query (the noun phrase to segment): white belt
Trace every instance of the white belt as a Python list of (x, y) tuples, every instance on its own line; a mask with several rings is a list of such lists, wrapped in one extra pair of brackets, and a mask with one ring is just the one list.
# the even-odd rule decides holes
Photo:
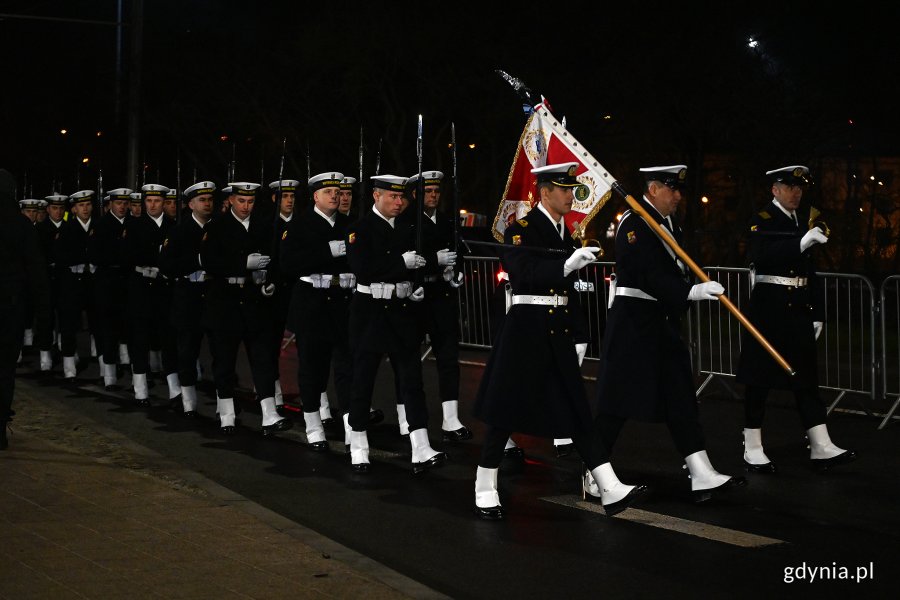
[(247, 278), (245, 277), (229, 277), (224, 280), (229, 284), (237, 285), (241, 285), (245, 284)]
[(184, 280), (192, 282), (205, 282), (207, 279), (207, 273), (203, 270), (198, 270), (182, 278)]
[(788, 277), (769, 275), (757, 274), (755, 277), (755, 283), (766, 283), (785, 286), (798, 287), (807, 287), (808, 279), (804, 277)]
[(374, 282), (370, 285), (356, 284), (356, 291), (365, 294), (372, 295), (373, 299), (389, 300), (394, 298), (403, 300), (408, 297), (413, 291), (412, 282), (406, 281), (393, 283), (389, 282)]
[(135, 272), (140, 274), (144, 277), (154, 279), (159, 275), (159, 267), (145, 267), (135, 266), (134, 268)]
[(550, 296), (526, 295), (513, 295), (511, 301), (511, 305), (523, 304), (532, 305), (561, 306), (567, 305), (569, 300), (567, 296), (554, 295)]
[(616, 286), (615, 291), (615, 296), (624, 296), (654, 301), (656, 301), (656, 298), (637, 288)]
[(75, 274), (81, 274), (86, 271), (92, 273), (96, 270), (96, 266), (92, 264), (83, 264), (73, 265), (69, 266), (70, 271)]
[(355, 286), (355, 277), (352, 273), (334, 274), (322, 273), (324, 274), (313, 274), (309, 276), (300, 276), (298, 280), (310, 284), (315, 289), (328, 289), (332, 287), (346, 289), (353, 289)]

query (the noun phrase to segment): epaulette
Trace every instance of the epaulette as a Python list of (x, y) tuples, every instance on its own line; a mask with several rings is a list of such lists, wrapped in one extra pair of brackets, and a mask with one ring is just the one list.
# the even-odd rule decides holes
[(528, 225), (528, 221), (524, 218), (520, 219), (519, 218), (516, 222), (523, 227), (527, 227)]
[(769, 219), (772, 217), (771, 216), (767, 211), (763, 210), (758, 213), (759, 216), (764, 219)]

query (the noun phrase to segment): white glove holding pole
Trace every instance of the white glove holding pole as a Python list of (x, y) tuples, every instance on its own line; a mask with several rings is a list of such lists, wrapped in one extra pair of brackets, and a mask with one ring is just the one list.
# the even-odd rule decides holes
[(718, 281), (708, 281), (693, 286), (690, 291), (687, 300), (692, 301), (717, 300), (718, 296), (724, 293), (724, 288)]
[(812, 246), (816, 244), (824, 244), (828, 242), (828, 238), (819, 227), (814, 227), (807, 232), (800, 240), (800, 249), (801, 253), (805, 251)]
[(579, 343), (575, 344), (575, 348), (578, 359), (579, 366), (581, 366), (586, 353), (588, 343)]
[(576, 249), (565, 262), (564, 267), (564, 276), (568, 276), (569, 274), (582, 268), (595, 261), (600, 248), (590, 246)]
[(419, 302), (423, 300), (425, 296), (424, 288), (420, 286), (411, 294), (410, 299), (415, 302)]
[(821, 321), (814, 321), (813, 324), (815, 339), (818, 340), (823, 330), (823, 325), (825, 324)]
[(346, 255), (346, 243), (342, 240), (333, 240), (328, 242), (332, 256), (336, 258), (342, 256)]
[(413, 249), (402, 254), (403, 259), (405, 263), (407, 269), (417, 269), (425, 266), (426, 262), (425, 258), (417, 254)]
[(270, 257), (259, 253), (253, 253), (247, 256), (247, 270), (256, 270), (265, 268), (270, 262)]
[(446, 248), (440, 250), (436, 252), (437, 257), (438, 265), (443, 266), (455, 266), (457, 258), (457, 253)]
[(273, 296), (275, 289), (275, 285), (270, 283), (271, 284), (265, 284), (261, 286), (261, 291), (264, 296), (269, 297)]

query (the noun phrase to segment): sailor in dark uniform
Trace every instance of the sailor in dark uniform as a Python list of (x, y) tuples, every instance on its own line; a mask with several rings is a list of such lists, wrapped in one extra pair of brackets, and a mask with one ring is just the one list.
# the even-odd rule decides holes
[(170, 219), (177, 222), (178, 216), (178, 190), (172, 187), (166, 194), (163, 201), (163, 213)]
[(235, 368), (239, 346), (243, 342), (246, 349), (254, 384), (262, 413), (262, 432), (264, 436), (292, 428), (293, 422), (280, 416), (275, 407), (274, 373), (272, 369), (270, 299), (275, 292), (275, 285), (267, 281), (266, 268), (270, 261), (273, 230), (271, 219), (253, 219), (252, 215), (258, 183), (236, 182), (229, 184), (231, 192), (226, 213), (210, 220), (203, 238), (200, 263), (211, 277), (204, 319), (209, 335), (217, 397), (217, 409), (222, 433), (232, 436), (235, 432), (234, 392), (236, 384)]
[(35, 341), (39, 350), (39, 368), (42, 373), (49, 373), (53, 365), (53, 347), (56, 341), (59, 329), (59, 319), (58, 315), (59, 283), (58, 271), (55, 261), (56, 252), (55, 247), (59, 237), (60, 228), (65, 222), (64, 218), (68, 196), (63, 194), (53, 194), (46, 197), (48, 218), (36, 225), (49, 283), (50, 318), (46, 323), (47, 327), (43, 330), (35, 329)]
[(744, 461), (746, 470), (773, 474), (777, 469), (764, 453), (761, 432), (766, 400), (770, 389), (791, 390), (794, 395), (803, 426), (807, 430), (812, 464), (821, 471), (854, 460), (857, 453), (837, 447), (830, 439), (826, 423), (826, 410), (818, 391), (817, 352), (816, 342), (823, 329), (825, 317), (823, 288), (816, 275), (813, 248), (828, 241), (825, 224), (817, 224), (811, 216), (812, 207), (800, 206), (803, 193), (809, 183), (809, 169), (800, 164), (766, 172), (771, 183), (772, 201), (750, 220), (748, 257), (751, 265), (752, 289), (747, 317), (797, 373), (790, 377), (752, 336), (744, 336), (736, 379), (746, 385), (745, 400)]
[(284, 403), (280, 378), (280, 357), (284, 340), (284, 336), (293, 285), (293, 280), (289, 281), (283, 276), (279, 252), (279, 245), (288, 226), (294, 217), (294, 208), (296, 191), (299, 186), (299, 181), (291, 179), (270, 182), (269, 187), (272, 192), (272, 205), (278, 207), (277, 215), (274, 220), (273, 246), (270, 252), (271, 261), (268, 267), (269, 281), (275, 284), (275, 292), (272, 298), (272, 333), (271, 337), (273, 364), (275, 379), (275, 400), (276, 408), (281, 409)]
[(356, 282), (347, 262), (346, 237), (349, 217), (338, 212), (338, 187), (343, 176), (339, 173), (329, 172), (309, 178), (308, 185), (313, 198), (313, 205), (296, 216), (282, 236), (280, 249), (283, 275), (291, 281), (295, 281), (288, 320), (288, 329), (296, 334), (299, 396), (303, 407), (307, 438), (310, 448), (317, 451), (327, 451), (321, 408), (321, 397), (326, 388), (332, 364), (340, 417), (349, 412), (352, 378), (347, 327), (350, 301)]
[(595, 261), (599, 247), (578, 248), (565, 224), (564, 215), (571, 211), (575, 188), (581, 185), (576, 176), (579, 163), (572, 162), (545, 166), (531, 170), (536, 175), (540, 202), (526, 216), (512, 224), (505, 232), (505, 243), (511, 247), (503, 252), (502, 263), (511, 284), (508, 313), (504, 319), (486, 367), (476, 398), (475, 415), (489, 425), (476, 473), (475, 490), (475, 514), (481, 518), (495, 520), (504, 518), (505, 512), (499, 500), (497, 478), (505, 447), (512, 432), (552, 438), (570, 437), (590, 470), (602, 486), (602, 503), (608, 515), (622, 511), (646, 490), (643, 486), (629, 486), (619, 481), (610, 463), (605, 444), (595, 434), (580, 368), (588, 343), (587, 327), (574, 288), (578, 270)]
[(137, 218), (141, 216), (143, 212), (143, 194), (140, 192), (132, 192), (130, 195), (129, 216), (133, 218)]
[(389, 354), (396, 363), (400, 389), (406, 408), (410, 432), (413, 473), (417, 474), (446, 463), (446, 454), (433, 450), (428, 439), (426, 410), (417, 328), (411, 303), (421, 301), (425, 295), (422, 287), (413, 288), (414, 271), (425, 266), (426, 259), (416, 252), (413, 226), (397, 219), (403, 208), (406, 178), (389, 175), (372, 177), (374, 205), (371, 210), (350, 227), (347, 240), (348, 257), (352, 273), (356, 276), (357, 286), (351, 304), (349, 325), (351, 350), (353, 354), (353, 389), (348, 422), (351, 428), (351, 463), (355, 472), (369, 471), (368, 442), (366, 433), (377, 371), (385, 354)]
[[(455, 270), (458, 258), (455, 250), (453, 218), (438, 210), (441, 194), (442, 171), (422, 171), (424, 197), (421, 203), (416, 197), (418, 186), (418, 173), (409, 178), (407, 185), (411, 198), (411, 205), (423, 211), (422, 251), (427, 263), (423, 269), (425, 297), (421, 305), (416, 307), (420, 321), (422, 339), (427, 333), (436, 362), (443, 420), (441, 429), (444, 441), (458, 441), (472, 439), (472, 432), (460, 422), (458, 415), (459, 381), (460, 374), (458, 341), (459, 337), (459, 314), (457, 289), (464, 283), (464, 274)], [(408, 213), (415, 224), (417, 217), (414, 210)], [(398, 403), (398, 418), (402, 406)]]
[[(638, 214), (627, 210), (619, 224), (615, 242), (616, 270), (614, 301), (608, 315), (597, 382), (598, 396), (598, 414), (596, 419), (601, 435), (611, 449), (627, 419), (666, 423), (690, 473), (692, 495), (696, 502), (709, 501), (715, 494), (747, 483), (743, 477), (730, 477), (717, 472), (710, 464), (700, 423), (688, 348), (681, 337), (680, 320), (691, 301), (715, 300), (725, 290), (718, 282), (710, 281), (694, 285), (688, 281), (685, 266)], [(642, 205), (675, 241), (681, 244), (682, 232), (673, 220), (686, 180), (686, 167), (682, 165), (640, 168), (646, 183)]]
[(129, 271), (129, 306), (132, 311), (132, 326), (129, 351), (131, 360), (134, 393), (137, 403), (142, 406), (149, 406), (149, 392), (147, 382), (147, 374), (151, 367), (150, 358), (152, 339), (155, 335), (161, 350), (161, 365), (167, 381), (170, 402), (180, 398), (181, 392), (177, 366), (176, 336), (169, 317), (172, 298), (172, 283), (160, 269), (159, 257), (164, 242), (176, 223), (163, 212), (163, 201), (170, 188), (157, 184), (146, 184), (141, 189), (144, 199), (144, 210), (142, 216), (127, 220), (124, 233), (124, 252)]
[(117, 380), (117, 365), (119, 357), (119, 345), (127, 340), (125, 333), (128, 326), (128, 300), (127, 293), (129, 274), (123, 262), (125, 220), (128, 212), (131, 190), (126, 188), (117, 188), (109, 192), (108, 211), (99, 219), (94, 235), (89, 239), (88, 254), (90, 262), (97, 267), (94, 277), (94, 299), (98, 321), (99, 360), (100, 374), (107, 389), (112, 389)]
[(61, 352), (63, 356), (63, 375), (66, 380), (74, 380), (76, 373), (77, 334), (82, 323), (82, 311), (87, 314), (89, 331), (94, 332), (97, 326), (93, 289), (93, 273), (96, 267), (88, 260), (88, 238), (94, 234), (95, 221), (92, 217), (94, 190), (80, 190), (69, 196), (70, 208), (70, 219), (59, 229), (59, 236), (55, 248), (55, 261), (60, 276), (59, 291), (60, 331), (61, 335)]
[[(45, 210), (47, 205), (47, 201), (43, 199), (31, 198), (27, 198), (19, 201), (20, 211), (26, 217), (36, 226), (40, 223), (39, 216), (42, 212), (46, 215)], [(24, 328), (23, 333), (23, 338), (21, 344), (23, 350), (32, 348), (34, 344), (34, 313), (32, 309), (32, 303), (29, 298), (24, 304), (22, 323)]]
[(349, 216), (352, 205), (353, 193), (353, 186), (357, 183), (357, 179), (346, 175), (341, 181), (339, 188), (338, 199), (338, 212)]
[(159, 261), (161, 270), (174, 285), (170, 318), (176, 333), (178, 379), (181, 386), (181, 405), (172, 405), (173, 409), (183, 410), (184, 415), (192, 418), (197, 416), (197, 364), (205, 331), (203, 325), (203, 315), (209, 280), (200, 260), (202, 240), (213, 211), (215, 184), (210, 181), (201, 181), (186, 188), (184, 192), (190, 211), (169, 233), (164, 241)]
[(21, 347), (22, 335), (22, 310), (27, 297), (32, 299), (37, 329), (44, 332), (49, 326), (49, 298), (47, 277), (36, 230), (32, 223), (18, 213), (14, 197), (16, 186), (14, 178), (6, 169), (0, 169), (0, 451), (8, 448), (7, 427), (13, 416), (12, 403), (15, 391), (16, 359)]

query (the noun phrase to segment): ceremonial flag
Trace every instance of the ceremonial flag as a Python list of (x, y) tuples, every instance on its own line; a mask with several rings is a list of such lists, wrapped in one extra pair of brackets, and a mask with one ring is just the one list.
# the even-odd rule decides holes
[(602, 167), (591, 155), (552, 114), (546, 101), (542, 99), (529, 117), (519, 141), (502, 198), (493, 224), (492, 233), (497, 240), (503, 242), (505, 229), (513, 222), (525, 216), (539, 201), (536, 184), (536, 178), (530, 171), (534, 168), (552, 164), (571, 162), (580, 162), (576, 177), (585, 186), (578, 189), (572, 209), (564, 218), (570, 232), (578, 222), (584, 229), (611, 196), (609, 176), (601, 173)]

